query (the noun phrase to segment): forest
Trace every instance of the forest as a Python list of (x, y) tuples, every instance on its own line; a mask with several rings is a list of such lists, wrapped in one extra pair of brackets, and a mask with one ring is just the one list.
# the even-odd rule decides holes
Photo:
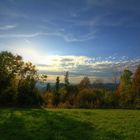
[[(52, 108), (91, 108), (89, 109), (96, 108), (121, 108), (136, 109), (140, 109), (140, 64), (134, 72), (130, 71), (129, 69), (125, 69), (120, 76), (119, 82), (113, 90), (105, 88), (102, 83), (94, 84), (90, 80), (88, 77), (84, 77), (78, 84), (71, 84), (69, 81), (69, 72), (65, 72), (64, 82), (62, 85), (59, 75), (56, 79), (55, 87), (51, 87), (51, 84), (47, 82), (47, 75), (43, 75), (38, 74), (35, 64), (34, 66), (31, 62), (25, 62), (21, 56), (13, 54), (10, 52), (4, 51), (0, 53), (0, 107), (19, 107)], [(36, 85), (38, 82), (42, 82), (46, 83), (46, 88), (42, 91), (38, 89)]]

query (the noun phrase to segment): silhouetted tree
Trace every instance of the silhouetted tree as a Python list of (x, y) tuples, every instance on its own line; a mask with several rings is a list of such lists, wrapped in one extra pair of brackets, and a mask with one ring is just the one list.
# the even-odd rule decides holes
[(90, 80), (88, 77), (84, 77), (81, 81), (79, 85), (81, 89), (82, 88), (90, 88), (91, 85)]
[(49, 92), (51, 91), (51, 88), (50, 83), (47, 83), (47, 86), (46, 91)]
[(60, 94), (59, 91), (60, 86), (60, 82), (59, 75), (56, 79), (56, 82), (54, 94), (53, 104), (56, 106), (59, 104), (60, 99), (59, 98)]
[[(35, 66), (30, 63), (31, 62), (26, 63), (23, 61), (21, 56), (15, 55), (9, 52), (1, 52), (0, 55), (0, 101), (1, 99), (0, 103), (8, 105), (15, 105), (15, 103), (19, 103), (19, 101), (23, 100), (23, 96), (25, 97), (26, 95), (28, 101), (33, 99), (34, 105), (35, 103), (35, 98), (36, 94), (35, 89), (36, 76), (37, 78)], [(37, 101), (36, 104), (37, 105), (38, 105)], [(20, 96), (23, 95), (22, 97)], [(33, 96), (30, 96), (31, 95)], [(21, 102), (20, 103), (21, 105)]]
[(69, 72), (66, 72), (64, 80), (65, 84), (66, 89), (69, 85)]
[(17, 55), (13, 55), (12, 53), (6, 51), (4, 52), (0, 52), (0, 104), (3, 105), (11, 105), (15, 104), (15, 100), (17, 93), (18, 77), (20, 76), (23, 64), (25, 63), (23, 62), (21, 57)]
[(55, 86), (56, 92), (58, 92), (60, 87), (60, 78), (58, 76), (56, 79), (56, 85)]
[(20, 81), (18, 87), (18, 105), (23, 107), (34, 106), (40, 106), (42, 103), (41, 96), (40, 96), (35, 88), (36, 81), (35, 80), (35, 79), (28, 76), (27, 78)]

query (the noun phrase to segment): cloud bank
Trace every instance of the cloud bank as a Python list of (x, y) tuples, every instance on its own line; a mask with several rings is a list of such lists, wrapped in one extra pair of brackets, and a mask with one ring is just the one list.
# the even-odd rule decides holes
[(97, 79), (101, 79), (105, 82), (114, 82), (112, 81), (113, 79), (114, 73), (117, 73), (118, 78), (124, 69), (129, 69), (133, 71), (135, 70), (140, 63), (140, 58), (136, 58), (130, 59), (131, 58), (124, 56), (120, 56), (122, 57), (115, 55), (109, 56), (104, 58), (100, 57), (77, 56), (75, 55), (48, 55), (41, 52), (36, 48), (31, 47), (32, 43), (28, 40), (25, 40), (26, 44), (26, 47), (19, 47), (11, 50), (14, 53), (19, 54), (24, 57), (22, 58), (26, 61), (30, 61), (34, 63), (37, 67), (38, 71), (38, 73), (42, 74), (46, 74), (51, 76), (50, 80), (54, 82), (55, 81), (55, 77), (59, 75), (59, 76), (63, 76), (67, 70), (68, 72), (69, 70), (71, 78), (75, 80), (72, 82), (79, 82), (80, 79), (84, 76), (88, 76), (93, 80)]

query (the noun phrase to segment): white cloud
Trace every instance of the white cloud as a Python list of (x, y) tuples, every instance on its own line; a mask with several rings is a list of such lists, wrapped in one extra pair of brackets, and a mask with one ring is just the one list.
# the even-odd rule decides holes
[(97, 32), (93, 31), (95, 32), (91, 32), (85, 35), (79, 37), (75, 37), (71, 34), (68, 34), (57, 31), (58, 32), (50, 32), (52, 33), (48, 32), (38, 32), (27, 34), (2, 34), (1, 33), (0, 38), (31, 38), (39, 36), (57, 36), (62, 38), (67, 42), (78, 42), (90, 40), (95, 38), (95, 33)]
[[(38, 67), (41, 73), (42, 72), (48, 74), (62, 75), (62, 72), (64, 75), (65, 71), (70, 71), (71, 75), (74, 75), (74, 77), (85, 76), (94, 77), (94, 79), (99, 78), (104, 79), (105, 82), (107, 82), (111, 81), (114, 73), (114, 71), (118, 73), (119, 74), (125, 69), (127, 68), (133, 71), (135, 70), (140, 63), (140, 59), (126, 60), (124, 62), (123, 58), (124, 59), (123, 57), (117, 60), (112, 60), (114, 59), (106, 58), (109, 60), (97, 60), (94, 58), (92, 58), (84, 56), (55, 56), (55, 60), (54, 58), (53, 60), (54, 56), (51, 56), (50, 59), (50, 63), (51, 61), (52, 65), (48, 65), (40, 66)], [(94, 60), (96, 61), (91, 61)], [(121, 75), (116, 75), (119, 76)], [(47, 61), (46, 62), (47, 64)]]
[(0, 25), (0, 30), (7, 30), (11, 29), (16, 28), (16, 25), (2, 25), (4, 26)]
[(106, 76), (110, 77), (115, 69), (120, 72), (126, 68), (130, 69), (131, 70), (135, 70), (138, 65), (140, 64), (140, 60), (139, 58), (135, 59), (130, 59), (124, 56), (116, 58), (109, 56), (107, 58), (95, 57), (80, 56), (68, 55), (48, 55), (41, 52), (37, 49), (31, 41), (25, 39), (26, 45), (21, 47), (16, 47), (14, 50), (12, 47), (12, 51), (15, 53), (22, 55), (23, 57), (26, 61), (28, 60), (32, 62), (37, 65), (38, 70), (41, 72), (50, 73), (50, 74), (55, 72), (56, 73), (58, 74), (67, 71), (69, 71), (75, 75), (90, 75)]
[(1, 33), (0, 38), (30, 38), (35, 37), (43, 34), (39, 32), (35, 32), (37, 33), (25, 34), (2, 34)]
[(105, 58), (99, 57), (76, 56), (74, 55), (52, 55), (44, 54), (44, 52), (41, 52), (38, 48), (32, 41), (28, 39), (24, 39), (22, 42), (14, 44), (10, 44), (11, 46), (7, 49), (10, 51), (17, 54), (21, 55), (24, 59), (26, 61), (30, 61), (37, 66), (38, 71), (39, 69), (39, 73), (45, 73), (48, 75), (61, 75), (61, 76), (65, 74), (65, 71), (69, 71), (71, 76), (75, 78), (75, 82), (82, 78), (80, 77), (87, 76), (88, 76), (94, 79), (98, 78), (105, 79), (104, 81), (107, 81), (112, 80), (113, 73), (117, 71), (118, 73), (122, 72), (125, 68), (127, 68), (133, 71), (135, 70), (140, 63), (140, 58), (130, 59), (129, 58), (125, 56), (119, 57), (117, 55), (109, 56)]

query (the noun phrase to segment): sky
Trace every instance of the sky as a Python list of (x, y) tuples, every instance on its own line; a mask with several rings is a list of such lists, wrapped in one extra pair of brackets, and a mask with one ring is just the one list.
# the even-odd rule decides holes
[(113, 82), (114, 74), (118, 75), (125, 69), (135, 70), (140, 63), (140, 0), (0, 0), (0, 51), (9, 51), (15, 54), (21, 55), (25, 61), (30, 61), (36, 65), (39, 73), (43, 73), (48, 75), (48, 81), (54, 82), (57, 75), (60, 76), (63, 82), (63, 77), (66, 71), (69, 71), (71, 82), (76, 83), (80, 81), (85, 76), (89, 76), (92, 81), (97, 80), (101, 80), (104, 82)]

